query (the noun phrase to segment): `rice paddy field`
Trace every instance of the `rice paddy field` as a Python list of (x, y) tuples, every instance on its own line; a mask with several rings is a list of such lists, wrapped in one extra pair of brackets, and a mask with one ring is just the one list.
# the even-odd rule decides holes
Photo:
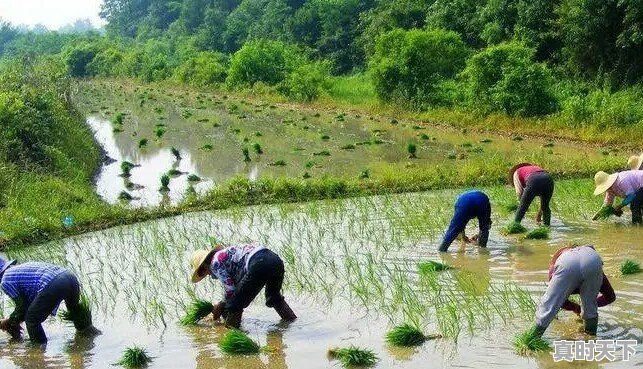
[[(595, 223), (589, 219), (600, 202), (586, 195), (592, 184), (584, 180), (559, 181), (554, 199), (554, 219), (548, 240), (529, 240), (520, 235), (503, 236), (500, 232), (513, 218), (504, 205), (514, 199), (513, 189), (502, 187), (486, 188), (494, 206), (492, 235), (487, 249), (453, 244), (447, 255), (436, 251), (452, 212), (452, 204), (459, 191), (451, 190), (292, 204), (259, 206), (189, 214), (92, 233), (8, 252), (14, 258), (44, 260), (69, 266), (77, 273), (93, 308), (94, 322), (104, 333), (92, 339), (79, 336), (58, 317), (45, 323), (50, 341), (44, 350), (0, 336), (0, 368), (112, 368), (127, 347), (141, 346), (153, 359), (148, 368), (333, 368), (341, 365), (327, 355), (330, 348), (354, 346), (371, 350), (378, 356), (377, 368), (455, 367), (514, 368), (574, 368), (580, 366), (563, 362), (555, 363), (548, 352), (526, 357), (515, 353), (511, 343), (514, 336), (532, 325), (535, 306), (546, 285), (547, 266), (552, 253), (571, 242), (594, 244), (604, 260), (604, 269), (616, 291), (617, 302), (600, 310), (599, 338), (643, 340), (643, 274), (620, 276), (620, 265), (625, 259), (643, 260), (643, 229), (627, 226), (625, 218)], [(194, 326), (182, 326), (179, 321), (195, 297), (217, 300), (223, 292), (215, 280), (192, 285), (187, 260), (192, 249), (210, 246), (214, 239), (232, 243), (252, 240), (265, 244), (282, 256), (286, 265), (285, 297), (300, 318), (291, 324), (280, 323), (277, 313), (263, 306), (262, 295), (246, 310), (241, 328), (263, 348), (258, 355), (225, 355), (217, 344), (228, 330), (205, 320)], [(415, 326), (428, 336), (441, 336), (406, 349), (387, 344), (387, 331), (403, 323)], [(574, 314), (561, 312), (545, 335), (546, 340), (583, 338)], [(583, 363), (582, 368), (631, 368), (643, 365), (642, 346), (632, 362)], [(454, 268), (442, 271), (417, 266), (426, 261), (442, 262)], [(4, 313), (12, 307), (6, 298), (2, 303)], [(527, 229), (537, 228), (533, 222), (526, 221)], [(472, 223), (469, 234), (476, 232)]]

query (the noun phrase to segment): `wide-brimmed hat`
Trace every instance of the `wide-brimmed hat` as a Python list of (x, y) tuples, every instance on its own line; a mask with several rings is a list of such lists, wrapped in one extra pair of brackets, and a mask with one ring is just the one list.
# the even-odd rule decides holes
[(593, 195), (599, 195), (605, 192), (614, 184), (618, 177), (618, 173), (610, 174), (600, 171), (595, 174), (594, 179), (596, 187)]
[(1, 275), (12, 265), (16, 264), (16, 260), (6, 259), (0, 258), (0, 275)]
[(199, 270), (208, 257), (217, 250), (201, 250), (197, 250), (193, 252), (191, 258), (190, 263), (192, 270), (192, 275), (191, 280), (193, 283), (197, 283), (206, 277), (207, 275), (200, 276), (198, 273)]
[(628, 167), (632, 170), (640, 170), (643, 163), (643, 153), (638, 156), (635, 155), (630, 157), (628, 160)]

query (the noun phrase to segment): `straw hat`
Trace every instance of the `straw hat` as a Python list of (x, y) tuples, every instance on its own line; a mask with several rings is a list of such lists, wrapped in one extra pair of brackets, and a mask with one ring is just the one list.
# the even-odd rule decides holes
[(605, 192), (614, 184), (618, 177), (618, 173), (610, 174), (600, 171), (595, 174), (594, 179), (596, 187), (595, 192), (594, 190), (594, 195), (599, 195)]
[(192, 253), (190, 263), (192, 270), (192, 275), (191, 280), (193, 283), (197, 283), (206, 277), (207, 275), (202, 276), (198, 275), (198, 271), (202, 265), (209, 256), (217, 250), (197, 250)]
[(640, 170), (643, 163), (643, 152), (641, 155), (637, 156), (631, 156), (628, 160), (628, 167), (632, 170)]
[(6, 260), (2, 258), (0, 258), (0, 276), (11, 266), (15, 264), (16, 264), (16, 260)]

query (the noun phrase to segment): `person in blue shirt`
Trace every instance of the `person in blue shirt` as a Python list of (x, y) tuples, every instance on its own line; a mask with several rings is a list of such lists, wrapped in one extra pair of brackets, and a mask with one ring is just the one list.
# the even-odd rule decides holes
[(76, 276), (63, 267), (41, 262), (28, 262), (17, 265), (15, 260), (5, 260), (0, 257), (0, 289), (14, 301), (15, 311), (6, 319), (0, 320), (0, 329), (6, 331), (15, 339), (21, 338), (22, 329), (21, 324), (24, 320), (30, 340), (37, 343), (45, 343), (47, 338), (41, 324), (46, 320), (49, 315), (55, 315), (61, 302), (65, 301), (66, 308), (70, 312), (75, 328), (83, 333), (91, 335), (100, 333), (92, 324), (76, 319), (77, 315), (75, 313), (80, 307), (80, 285)]
[[(490, 200), (486, 194), (477, 190), (472, 190), (463, 193), (459, 196), (455, 204), (455, 212), (450, 224), (439, 249), (440, 252), (446, 252), (454, 240), (461, 234), (466, 243), (475, 242), (482, 247), (486, 247), (488, 241), (489, 231), (492, 225)], [(465, 229), (468, 222), (474, 218), (478, 218), (479, 228), (479, 233), (470, 239), (465, 235)]]

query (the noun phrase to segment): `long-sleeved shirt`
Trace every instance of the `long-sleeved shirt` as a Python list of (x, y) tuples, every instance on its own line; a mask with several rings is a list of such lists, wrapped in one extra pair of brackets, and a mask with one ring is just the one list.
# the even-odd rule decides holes
[(455, 212), (451, 222), (443, 240), (440, 250), (445, 251), (449, 246), (464, 229), (469, 221), (474, 218), (478, 218), (480, 231), (479, 236), (479, 244), (486, 247), (489, 231), (492, 223), (490, 215), (491, 211), (490, 202), (488, 196), (482, 192), (477, 190), (471, 190), (461, 194), (456, 201), (455, 206)]
[(529, 176), (533, 173), (538, 172), (542, 172), (545, 170), (540, 167), (535, 165), (530, 165), (521, 167), (514, 171), (513, 178), (513, 182), (516, 193), (518, 197), (520, 197), (526, 185), (527, 180)]
[(643, 170), (629, 170), (625, 171), (619, 172), (616, 180), (612, 186), (606, 191), (604, 203), (605, 206), (609, 206), (613, 205), (615, 197), (619, 197), (624, 199), (630, 195), (636, 193), (639, 189), (643, 188)]
[[(26, 310), (36, 297), (52, 280), (67, 269), (60, 266), (41, 262), (29, 262), (11, 267), (4, 272), (0, 285), (2, 289), (10, 298), (16, 302), (16, 309), (10, 318), (15, 321), (23, 321)], [(51, 315), (56, 315), (58, 307), (55, 307)]]
[(224, 296), (223, 300), (226, 301), (232, 297), (237, 285), (244, 276), (247, 271), (250, 258), (257, 252), (265, 248), (255, 244), (245, 244), (230, 246), (219, 251), (214, 255), (210, 264), (210, 274), (213, 279), (217, 279), (222, 283), (224, 290)]

